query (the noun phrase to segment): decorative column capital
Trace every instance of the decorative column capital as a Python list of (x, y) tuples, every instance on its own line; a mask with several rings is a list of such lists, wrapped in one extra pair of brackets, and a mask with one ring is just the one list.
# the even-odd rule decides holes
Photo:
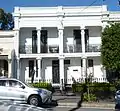
[(61, 26), (56, 27), (59, 29), (57, 30), (64, 30), (64, 27), (63, 26), (59, 27)]
[(86, 29), (84, 25), (80, 26), (81, 31), (82, 30), (85, 30)]
[(35, 59), (39, 60), (42, 60), (42, 57), (38, 57)]
[(65, 59), (65, 57), (63, 56), (59, 56), (59, 59)]
[(39, 31), (43, 28), (40, 27), (36, 27), (36, 30)]
[(87, 59), (87, 55), (86, 57), (85, 54), (82, 54), (81, 58), (83, 59)]
[(8, 59), (8, 63), (11, 63), (12, 61), (12, 59)]

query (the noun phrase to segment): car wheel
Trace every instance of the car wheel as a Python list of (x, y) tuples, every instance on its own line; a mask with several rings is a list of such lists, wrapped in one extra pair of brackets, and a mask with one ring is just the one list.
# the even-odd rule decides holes
[(32, 105), (36, 106), (40, 106), (42, 102), (41, 98), (38, 96), (34, 95), (30, 97), (29, 100), (29, 104)]

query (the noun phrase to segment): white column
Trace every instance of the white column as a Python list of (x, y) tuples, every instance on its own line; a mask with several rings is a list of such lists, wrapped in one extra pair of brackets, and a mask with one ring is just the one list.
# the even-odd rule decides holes
[(41, 28), (37, 28), (37, 53), (40, 53), (41, 51)]
[(14, 32), (15, 30), (14, 37), (14, 47), (16, 58), (20, 57), (19, 56), (19, 30), (18, 29), (16, 30), (15, 28)]
[(83, 57), (85, 58), (82, 58), (82, 62), (83, 66), (82, 69), (82, 73), (83, 77), (85, 77), (86, 79), (87, 75), (87, 60), (86, 62), (87, 58)]
[(60, 57), (59, 60), (59, 68), (60, 72), (59, 70), (60, 74), (60, 85), (62, 85), (62, 82), (64, 86), (64, 57)]
[(41, 62), (42, 58), (37, 58), (38, 70), (38, 82), (42, 79), (41, 76)]
[(20, 79), (20, 58), (18, 58), (17, 61), (17, 79)]
[(20, 31), (19, 22), (20, 12), (20, 8), (19, 7), (15, 7), (14, 12), (14, 29), (13, 30), (15, 31), (14, 36), (14, 46), (16, 58), (20, 57), (19, 56), (19, 29)]
[(85, 53), (85, 27), (81, 27), (81, 35), (82, 47), (82, 53)]
[(64, 28), (58, 28), (58, 32), (59, 42), (59, 54), (62, 55), (63, 55), (63, 32)]
[(11, 65), (12, 61), (11, 59), (8, 59), (8, 77), (12, 77), (12, 71), (11, 73), (12, 69), (12, 65), (11, 67), (12, 63)]

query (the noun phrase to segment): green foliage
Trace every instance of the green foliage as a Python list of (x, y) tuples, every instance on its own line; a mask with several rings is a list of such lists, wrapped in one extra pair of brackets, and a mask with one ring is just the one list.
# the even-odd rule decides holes
[[(85, 92), (87, 90), (85, 89), (89, 87), (89, 91), (92, 93), (96, 92), (97, 91), (105, 91), (103, 92), (108, 91), (116, 91), (115, 85), (114, 84), (106, 83), (98, 83), (94, 82), (96, 83), (89, 83), (89, 85), (84, 83), (81, 83), (73, 84), (72, 87), (73, 92)], [(85, 91), (83, 91), (83, 90), (84, 90)]]
[(84, 89), (86, 85), (87, 84), (81, 83), (83, 84), (79, 83), (75, 84), (77, 83), (73, 84), (72, 85), (72, 91), (75, 92), (80, 92), (81, 93)]
[(111, 24), (105, 28), (102, 34), (102, 42), (101, 51), (101, 55), (102, 63), (105, 68), (109, 70), (119, 70), (120, 68), (120, 55), (119, 57), (120, 53), (120, 23), (115, 23)]
[(86, 93), (84, 93), (83, 96), (83, 101), (96, 101), (97, 99), (95, 94), (89, 94), (89, 95)]
[(33, 86), (36, 88), (44, 88), (49, 90), (52, 91), (52, 87), (51, 83), (41, 82), (39, 83), (32, 83), (32, 87)]
[(77, 83), (72, 85), (73, 92), (76, 93), (77, 92), (78, 94), (78, 92), (83, 94), (83, 100), (86, 101), (90, 101), (88, 100), (92, 101), (96, 101), (98, 99), (102, 99), (100, 100), (107, 99), (113, 97), (115, 92), (116, 92), (116, 89), (115, 84), (107, 83), (98, 83), (94, 82), (96, 83), (87, 83), (89, 84), (83, 83)]
[(0, 10), (0, 30), (12, 30), (14, 26), (14, 22), (12, 14), (10, 13), (5, 12), (1, 7)]

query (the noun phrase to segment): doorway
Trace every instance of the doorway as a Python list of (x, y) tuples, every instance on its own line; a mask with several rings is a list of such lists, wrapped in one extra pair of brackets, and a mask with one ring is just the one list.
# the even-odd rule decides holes
[(0, 76), (8, 76), (8, 61), (6, 60), (0, 60)]
[(52, 63), (52, 76), (53, 84), (59, 84), (60, 83), (60, 79), (59, 68), (59, 60), (53, 60)]

